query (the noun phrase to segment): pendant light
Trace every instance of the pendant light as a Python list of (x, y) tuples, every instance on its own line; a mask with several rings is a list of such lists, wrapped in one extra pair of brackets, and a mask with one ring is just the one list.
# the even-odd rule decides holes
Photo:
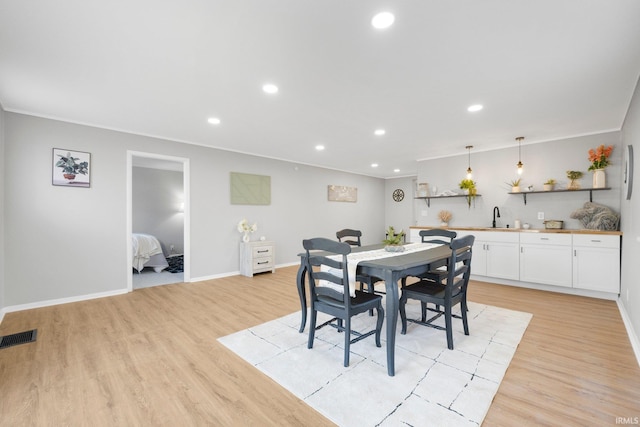
[(469, 145), (465, 147), (468, 151), (468, 164), (467, 175), (467, 179), (472, 179), (472, 170), (470, 166), (470, 152), (473, 147), (472, 145)]
[(515, 138), (518, 143), (519, 153), (519, 160), (517, 164), (517, 171), (518, 175), (522, 175), (523, 169), (523, 164), (521, 161), (521, 141), (525, 138), (523, 137), (517, 137)]

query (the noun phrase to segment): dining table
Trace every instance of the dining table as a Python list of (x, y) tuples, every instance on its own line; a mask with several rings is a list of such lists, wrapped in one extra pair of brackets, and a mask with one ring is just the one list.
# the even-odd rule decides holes
[[(395, 341), (397, 325), (399, 301), (399, 292), (398, 281), (409, 276), (418, 276), (430, 270), (431, 264), (449, 258), (451, 251), (448, 245), (438, 245), (423, 250), (408, 252), (395, 252), (386, 257), (359, 261), (357, 267), (357, 273), (384, 279), (386, 295), (386, 334), (387, 370), (389, 376), (395, 376)], [(306, 296), (307, 266), (307, 254), (304, 252), (299, 254), (301, 260), (296, 279), (301, 306), (302, 317), (299, 332), (303, 332), (305, 328), (307, 319), (307, 300)], [(380, 244), (352, 248), (352, 253), (379, 250), (386, 245)]]

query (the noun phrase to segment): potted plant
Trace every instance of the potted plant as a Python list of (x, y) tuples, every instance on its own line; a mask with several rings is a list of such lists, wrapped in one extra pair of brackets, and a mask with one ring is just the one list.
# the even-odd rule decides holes
[(464, 190), (465, 194), (467, 194), (467, 200), (469, 208), (470, 208), (472, 200), (473, 199), (474, 199), (477, 193), (476, 184), (473, 180), (469, 179), (463, 179), (459, 184), (459, 188), (463, 190)]
[(386, 232), (386, 238), (381, 242), (386, 245), (385, 250), (392, 252), (400, 252), (404, 251), (404, 246), (402, 245), (404, 238), (405, 234), (403, 230), (396, 232), (393, 226), (389, 226)]
[(441, 222), (440, 226), (447, 227), (449, 222), (450, 221), (452, 217), (452, 213), (450, 211), (446, 210), (441, 210), (438, 214), (438, 218), (439, 218)]
[(521, 178), (517, 178), (519, 179), (512, 180), (506, 183), (511, 186), (512, 190), (512, 192), (516, 193), (520, 192), (520, 188)]
[(552, 178), (543, 183), (543, 187), (544, 191), (553, 191), (556, 183), (556, 180)]
[(609, 164), (609, 158), (613, 150), (613, 145), (606, 147), (602, 144), (595, 149), (590, 149), (588, 152), (588, 156), (591, 166), (587, 169), (594, 172), (592, 188), (606, 188), (606, 180), (605, 169)]
[(583, 172), (579, 171), (567, 171), (567, 177), (570, 181), (568, 186), (567, 189), (570, 190), (575, 190), (580, 188), (580, 186), (579, 179), (583, 177)]
[(62, 168), (64, 178), (70, 180), (74, 180), (77, 174), (81, 174), (86, 175), (88, 171), (88, 162), (84, 161), (79, 163), (76, 162), (80, 158), (75, 158), (68, 152), (66, 156), (56, 154), (61, 158), (57, 161), (56, 166)]

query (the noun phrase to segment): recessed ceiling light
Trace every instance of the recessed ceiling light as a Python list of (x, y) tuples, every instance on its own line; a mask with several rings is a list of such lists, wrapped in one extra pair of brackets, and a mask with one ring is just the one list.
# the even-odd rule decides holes
[(400, 172), (400, 169), (396, 168), (397, 169), (394, 169), (395, 174), (396, 173)]
[(377, 14), (372, 18), (371, 23), (374, 28), (380, 29), (384, 29), (390, 27), (393, 23), (395, 19), (394, 15), (389, 12), (382, 12)]
[(374, 134), (378, 136), (380, 136), (385, 135), (386, 131), (383, 129), (379, 129), (375, 130)]
[(373, 168), (377, 168), (379, 165), (376, 163), (372, 163), (371, 166)]
[(320, 144), (318, 145), (316, 145), (315, 148), (317, 151), (323, 151), (325, 148), (325, 146)]
[(219, 118), (215, 117), (212, 117), (207, 120), (208, 122), (209, 123), (213, 125), (218, 125), (222, 122), (221, 121)]
[(264, 84), (262, 88), (264, 92), (270, 94), (274, 94), (278, 92), (278, 88), (276, 85), (272, 84), (268, 83), (270, 84)]
[(479, 104), (477, 104), (469, 106), (467, 110), (470, 112), (475, 112), (479, 111), (483, 109), (483, 105)]

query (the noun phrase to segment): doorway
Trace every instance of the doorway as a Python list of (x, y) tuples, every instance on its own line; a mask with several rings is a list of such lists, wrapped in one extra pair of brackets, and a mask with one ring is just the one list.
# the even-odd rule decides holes
[[(131, 291), (138, 288), (151, 286), (155, 285), (190, 281), (190, 204), (189, 159), (180, 157), (133, 151), (127, 151), (127, 228), (126, 232), (127, 242), (127, 290)], [(162, 248), (162, 253), (159, 257), (167, 261), (167, 267), (141, 269), (139, 276), (134, 267), (132, 238), (134, 233), (150, 233), (140, 225), (139, 214), (136, 218), (134, 209), (138, 206), (151, 203), (155, 199), (161, 199), (161, 205), (157, 213), (166, 228), (170, 236), (170, 224), (174, 224), (175, 230), (182, 226), (182, 235), (178, 237), (174, 234), (170, 237), (161, 229), (157, 233), (162, 235), (158, 240)], [(173, 182), (172, 192), (162, 188), (155, 189), (152, 194), (140, 193), (137, 188), (140, 184), (133, 181), (137, 176), (139, 181), (143, 176), (153, 176), (170, 177)], [(181, 186), (174, 182), (181, 172)], [(158, 230), (153, 224), (146, 227), (152, 230)], [(169, 271), (180, 272), (175, 274)], [(154, 211), (151, 216), (156, 216)]]

